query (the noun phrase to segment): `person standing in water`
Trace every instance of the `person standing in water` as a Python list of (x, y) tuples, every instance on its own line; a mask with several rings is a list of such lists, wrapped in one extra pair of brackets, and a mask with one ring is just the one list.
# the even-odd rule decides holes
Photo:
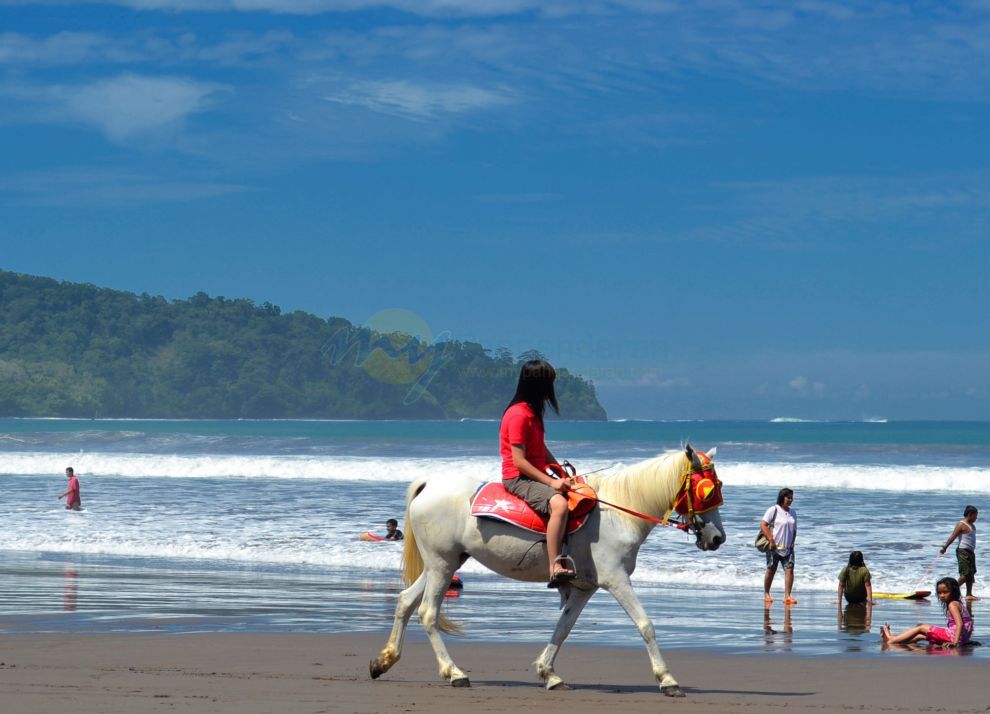
[(65, 474), (68, 479), (68, 488), (64, 493), (59, 496), (59, 500), (66, 498), (65, 508), (70, 510), (81, 511), (81, 506), (80, 489), (78, 479), (75, 475), (73, 467), (66, 467)]
[(959, 586), (965, 585), (967, 601), (980, 600), (972, 592), (977, 570), (975, 557), (976, 541), (976, 528), (975, 523), (978, 517), (978, 510), (975, 506), (967, 505), (964, 510), (963, 519), (957, 523), (950, 537), (940, 549), (940, 553), (944, 554), (958, 537), (959, 541), (956, 552), (959, 575)]
[(547, 403), (558, 414), (559, 410), (554, 389), (555, 369), (545, 360), (530, 360), (522, 365), (515, 394), (503, 414), (499, 432), (503, 484), (506, 490), (522, 499), (541, 515), (548, 516), (547, 529), (547, 552), (549, 560), (549, 587), (558, 587), (575, 576), (574, 570), (568, 566), (567, 559), (561, 556), (569, 512), (566, 494), (573, 482), (568, 478), (555, 479), (545, 473), (548, 464), (557, 462), (545, 443), (544, 414)]
[(760, 527), (763, 534), (770, 542), (770, 549), (766, 554), (766, 568), (764, 580), (765, 594), (765, 604), (773, 603), (770, 589), (779, 565), (783, 565), (785, 576), (785, 605), (792, 605), (798, 601), (792, 597), (792, 591), (795, 559), (794, 546), (797, 530), (795, 512), (791, 508), (794, 498), (794, 491), (789, 488), (783, 488), (779, 491), (776, 504), (768, 509), (761, 520)]

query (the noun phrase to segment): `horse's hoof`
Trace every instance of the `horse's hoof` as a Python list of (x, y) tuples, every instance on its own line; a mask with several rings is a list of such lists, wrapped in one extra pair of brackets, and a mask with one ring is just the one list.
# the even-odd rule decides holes
[(672, 685), (670, 686), (661, 687), (661, 691), (665, 696), (677, 698), (682, 698), (686, 696), (685, 694), (678, 685)]
[(548, 690), (553, 691), (567, 691), (573, 688), (563, 681), (560, 681), (556, 683), (547, 687)]
[(465, 687), (471, 687), (469, 678), (465, 677), (455, 679), (451, 680), (451, 685), (458, 688)]
[(380, 664), (378, 660), (370, 660), (369, 665), (369, 670), (371, 678), (375, 679), (379, 678), (384, 671)]

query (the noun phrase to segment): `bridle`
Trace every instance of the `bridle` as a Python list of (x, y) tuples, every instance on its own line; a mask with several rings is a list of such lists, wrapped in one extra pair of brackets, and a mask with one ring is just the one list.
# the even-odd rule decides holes
[(687, 530), (694, 527), (696, 536), (700, 538), (700, 532), (704, 525), (699, 515), (723, 506), (722, 483), (718, 477), (714, 464), (709, 456), (703, 452), (695, 452), (690, 445), (685, 445), (685, 452), (688, 462), (672, 505), (663, 518), (664, 524), (669, 520), (671, 513), (675, 511), (682, 516), (682, 522), (677, 526)]
[[(599, 503), (661, 526), (678, 528), (688, 534), (693, 530), (696, 538), (700, 540), (704, 522), (699, 515), (722, 506), (721, 482), (718, 478), (712, 460), (702, 452), (695, 452), (690, 445), (685, 445), (685, 455), (688, 460), (672, 505), (661, 519), (604, 500), (598, 497), (587, 484), (577, 484), (568, 495), (572, 512), (584, 502)], [(576, 477), (576, 469), (566, 460), (563, 464), (549, 464), (548, 468), (563, 476)], [(675, 511), (682, 516), (682, 520), (671, 520), (671, 514)], [(590, 493), (579, 489), (583, 485)], [(577, 498), (572, 501), (571, 492)]]

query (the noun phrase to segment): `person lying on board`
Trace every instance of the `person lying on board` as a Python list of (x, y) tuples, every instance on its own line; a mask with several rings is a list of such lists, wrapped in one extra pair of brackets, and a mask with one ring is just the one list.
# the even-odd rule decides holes
[(370, 532), (364, 533), (359, 536), (359, 540), (370, 541), (402, 541), (404, 537), (402, 531), (397, 528), (398, 523), (396, 519), (391, 518), (386, 521), (386, 534), (383, 536), (376, 536)]

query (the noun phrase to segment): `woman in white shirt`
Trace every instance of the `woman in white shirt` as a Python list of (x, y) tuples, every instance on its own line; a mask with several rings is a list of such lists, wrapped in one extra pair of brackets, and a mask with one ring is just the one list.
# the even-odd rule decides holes
[(785, 604), (789, 605), (798, 602), (792, 596), (792, 591), (795, 559), (794, 552), (794, 544), (796, 537), (796, 514), (790, 507), (794, 499), (794, 491), (789, 488), (784, 488), (779, 491), (776, 504), (766, 511), (761, 521), (760, 528), (764, 535), (770, 542), (770, 548), (766, 554), (767, 567), (764, 578), (765, 602), (768, 606), (773, 600), (770, 591), (779, 564), (783, 566), (785, 575)]

